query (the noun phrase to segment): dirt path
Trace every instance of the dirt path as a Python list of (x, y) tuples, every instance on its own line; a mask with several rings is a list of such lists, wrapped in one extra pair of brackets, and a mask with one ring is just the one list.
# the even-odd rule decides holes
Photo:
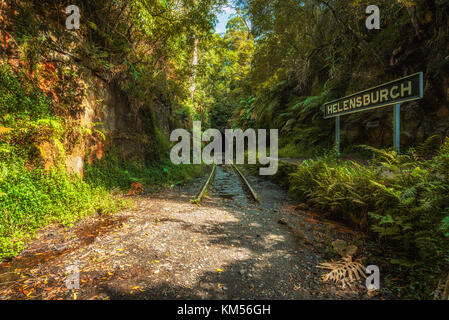
[[(190, 202), (201, 187), (204, 178), (193, 181), (182, 187), (155, 195), (135, 197), (136, 207), (108, 218), (94, 217), (81, 222), (72, 228), (52, 227), (42, 231), (37, 239), (12, 262), (0, 265), (0, 299), (180, 299), (286, 299), (367, 298), (360, 286), (354, 290), (341, 290), (332, 285), (325, 285), (319, 280), (323, 272), (315, 267), (324, 260), (329, 241), (335, 238), (352, 238), (351, 234), (345, 229), (319, 221), (308, 211), (295, 209), (283, 190), (271, 183), (254, 177), (248, 178), (262, 200), (260, 204), (250, 201), (236, 173), (227, 167), (218, 167), (214, 184), (201, 207)], [(80, 289), (71, 291), (66, 288), (66, 269), (70, 266), (76, 266), (80, 272)]]

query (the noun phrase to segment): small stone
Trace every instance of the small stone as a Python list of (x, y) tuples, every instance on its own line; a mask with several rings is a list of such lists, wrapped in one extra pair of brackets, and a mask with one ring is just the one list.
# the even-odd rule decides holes
[(246, 272), (244, 271), (246, 270), (242, 269), (239, 271), (240, 275), (242, 275)]
[(284, 218), (282, 218), (278, 220), (278, 223), (283, 225), (287, 225), (287, 220)]

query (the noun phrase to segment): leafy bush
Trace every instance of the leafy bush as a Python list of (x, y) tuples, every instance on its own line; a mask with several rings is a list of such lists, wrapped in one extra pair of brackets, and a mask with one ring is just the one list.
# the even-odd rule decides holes
[(367, 234), (393, 266), (392, 273), (402, 276), (400, 283), (406, 286), (396, 288), (402, 296), (427, 298), (435, 288), (437, 280), (443, 271), (447, 271), (449, 259), (449, 181), (448, 177), (449, 139), (446, 139), (438, 154), (431, 160), (417, 160), (413, 153), (399, 156), (394, 153), (367, 147), (377, 156), (367, 165), (361, 165), (351, 161), (340, 161), (330, 158), (307, 161), (290, 175), (290, 190), (298, 199), (303, 200), (325, 212), (335, 219), (351, 223)]
[(156, 162), (148, 164), (140, 165), (133, 162), (127, 161), (120, 157), (114, 149), (111, 149), (104, 158), (97, 160), (91, 165), (87, 165), (85, 172), (85, 179), (90, 185), (101, 186), (108, 190), (119, 188), (122, 190), (128, 190), (133, 183), (139, 182), (145, 187), (154, 185), (175, 184), (179, 184), (199, 175), (202, 173), (202, 168), (200, 165), (176, 166), (166, 159), (160, 162)]
[(54, 222), (69, 224), (89, 214), (97, 212), (109, 213), (118, 209), (123, 203), (107, 193), (103, 187), (94, 187), (83, 181), (76, 175), (72, 176), (66, 173), (60, 162), (63, 157), (54, 158), (54, 167), (50, 170), (44, 170), (40, 162), (40, 147), (42, 143), (48, 142), (57, 147), (62, 157), (65, 148), (62, 143), (64, 134), (69, 131), (63, 119), (55, 115), (52, 103), (38, 87), (24, 74), (15, 75), (6, 64), (0, 64), (0, 259), (14, 256), (24, 247), (27, 240), (32, 236), (36, 229)]
[(24, 73), (19, 74), (18, 76), (14, 75), (9, 66), (4, 63), (0, 63), (0, 115), (15, 114), (19, 119), (28, 118), (33, 118), (33, 119), (49, 117), (54, 113), (50, 101), (41, 90), (37, 89), (26, 77)]
[(100, 188), (95, 188), (84, 182), (77, 175), (69, 176), (63, 171), (56, 169), (49, 171), (37, 168), (31, 170), (27, 169), (23, 160), (16, 158), (14, 162), (7, 163), (1, 162), (0, 181), (0, 259), (15, 255), (24, 247), (26, 239), (30, 237), (36, 229), (54, 222), (59, 222), (63, 224), (70, 224), (89, 214), (97, 212), (108, 213), (118, 209), (124, 203), (116, 200), (112, 197), (108, 196), (107, 192)]
[[(54, 222), (69, 224), (95, 212), (106, 214), (117, 210), (125, 204), (110, 194), (111, 190), (117, 187), (125, 190), (140, 183), (144, 186), (180, 183), (201, 172), (201, 166), (174, 166), (167, 160), (163, 160), (163, 155), (167, 154), (170, 147), (168, 140), (154, 124), (150, 148), (155, 151), (154, 163), (147, 165), (141, 165), (121, 159), (112, 149), (105, 158), (87, 166), (84, 181), (77, 175), (69, 175), (65, 170), (63, 162), (66, 149), (77, 143), (77, 139), (85, 134), (92, 134), (91, 130), (79, 126), (69, 119), (56, 115), (53, 103), (33, 80), (24, 73), (15, 74), (6, 63), (0, 63), (0, 260), (17, 254), (37, 229)], [(42, 161), (45, 154), (50, 153), (51, 161), (51, 170), (44, 170)], [(58, 150), (54, 154), (45, 150), (43, 145), (50, 145)], [(64, 104), (57, 106), (63, 108)]]

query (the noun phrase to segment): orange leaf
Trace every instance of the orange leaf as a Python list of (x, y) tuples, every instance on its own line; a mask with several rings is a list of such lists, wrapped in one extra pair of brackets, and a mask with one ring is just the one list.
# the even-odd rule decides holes
[(0, 126), (0, 135), (7, 133), (13, 130), (12, 128), (8, 128)]

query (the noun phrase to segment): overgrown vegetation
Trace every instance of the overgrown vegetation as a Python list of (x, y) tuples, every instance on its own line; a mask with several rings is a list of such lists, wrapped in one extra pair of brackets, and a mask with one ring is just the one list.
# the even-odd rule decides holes
[(367, 165), (361, 165), (352, 161), (341, 161), (332, 156), (304, 162), (290, 177), (290, 190), (297, 198), (307, 202), (333, 219), (351, 224), (366, 234), (377, 245), (371, 244), (371, 250), (389, 261), (392, 265), (391, 274), (384, 273), (392, 288), (398, 291), (401, 297), (429, 299), (441, 276), (449, 272), (449, 183), (448, 166), (449, 137), (434, 157), (424, 161), (421, 154), (412, 149), (407, 154), (401, 155), (368, 147), (377, 156)]
[[(272, 0), (237, 0), (237, 4), (242, 21), (250, 20), (250, 32), (255, 41), (251, 67), (240, 89), (240, 103), (234, 104), (233, 117), (229, 124), (245, 128), (279, 128), (279, 156), (289, 158), (309, 159), (293, 174), (289, 165), (281, 165), (276, 180), (290, 189), (292, 195), (301, 201), (305, 201), (328, 217), (353, 225), (366, 235), (371, 247), (370, 252), (385, 256), (392, 266), (388, 284), (402, 297), (430, 299), (439, 278), (446, 276), (449, 270), (448, 249), (448, 210), (449, 204), (447, 172), (447, 140), (437, 154), (429, 152), (449, 134), (447, 85), (449, 78), (447, 47), (449, 2), (416, 0), (377, 1), (381, 14), (381, 30), (367, 30), (365, 26), (365, 10), (371, 1), (310, 0), (296, 1)], [(401, 126), (403, 150), (415, 146), (408, 153), (401, 155), (368, 147), (356, 150), (355, 145), (366, 144), (381, 148), (390, 147), (392, 139), (391, 109), (387, 108), (345, 116), (342, 120), (342, 145), (344, 150), (340, 159), (332, 152), (334, 136), (334, 122), (322, 118), (324, 102), (420, 71), (424, 71), (426, 86), (423, 100), (403, 105)], [(346, 161), (341, 159), (360, 159), (364, 161)], [(374, 160), (366, 161), (373, 154), (377, 154)]]
[[(0, 136), (0, 200), (1, 204), (0, 225), (0, 259), (10, 257), (16, 254), (25, 246), (26, 242), (38, 228), (54, 222), (69, 224), (95, 212), (106, 214), (113, 212), (124, 206), (124, 202), (109, 194), (116, 187), (126, 192), (134, 183), (139, 182), (145, 187), (152, 187), (178, 184), (201, 173), (201, 166), (182, 167), (171, 165), (166, 154), (161, 156), (164, 161), (148, 165), (140, 165), (123, 159), (112, 149), (103, 159), (94, 161), (93, 165), (87, 165), (83, 181), (78, 174), (68, 174), (63, 164), (65, 152), (64, 139), (70, 131), (82, 128), (68, 128), (66, 120), (56, 115), (51, 100), (23, 74), (16, 76), (7, 65), (1, 64), (0, 69)], [(51, 153), (51, 167), (44, 169), (47, 151)], [(46, 143), (56, 146), (56, 150), (45, 150)], [(168, 151), (167, 147), (159, 146), (162, 153)]]
[[(54, 222), (65, 224), (70, 224), (89, 214), (97, 212), (108, 214), (123, 206), (123, 202), (110, 196), (105, 189), (85, 182), (77, 175), (69, 175), (61, 163), (64, 152), (62, 141), (64, 134), (68, 132), (63, 119), (55, 115), (51, 100), (23, 74), (16, 77), (7, 65), (1, 63), (0, 68), (0, 202), (0, 259), (13, 256), (23, 249), (27, 241), (38, 228)], [(42, 145), (49, 141), (56, 146), (59, 157), (55, 157), (53, 166), (47, 170), (43, 169)]]
[[(381, 13), (381, 30), (367, 30), (365, 26), (366, 8), (374, 3), (367, 0), (348, 1), (334, 0), (307, 0), (295, 1), (273, 0), (236, 0), (242, 19), (250, 21), (250, 33), (255, 42), (251, 67), (239, 90), (245, 93), (234, 106), (232, 123), (242, 127), (275, 128), (280, 130), (282, 155), (300, 157), (316, 156), (322, 148), (328, 149), (332, 146), (334, 125), (333, 121), (323, 119), (322, 115), (324, 103), (373, 86), (416, 72), (423, 71), (427, 83), (424, 100), (409, 104), (403, 104), (402, 114), (406, 120), (401, 123), (404, 134), (402, 140), (405, 147), (421, 143), (429, 136), (438, 134), (443, 137), (448, 135), (447, 116), (448, 105), (447, 82), (449, 78), (447, 50), (449, 1), (403, 0), (394, 1), (388, 0), (376, 1)], [(342, 147), (354, 144), (368, 144), (380, 148), (391, 146), (391, 111), (389, 107), (377, 110), (349, 115), (342, 118)]]
[(15, 158), (13, 163), (1, 163), (0, 186), (0, 199), (2, 211), (0, 215), (0, 259), (8, 258), (17, 254), (24, 246), (37, 229), (55, 222), (65, 224), (70, 224), (86, 216), (94, 213), (109, 214), (123, 207), (125, 202), (114, 197), (102, 188), (95, 187), (83, 181), (77, 175), (71, 176), (64, 171), (58, 170), (45, 171), (39, 167), (29, 171), (22, 159)]
[(142, 184), (144, 188), (152, 188), (167, 185), (171, 187), (175, 185), (181, 184), (188, 180), (196, 177), (203, 173), (201, 165), (173, 165), (167, 157), (161, 162), (156, 162), (152, 164), (142, 165), (133, 162), (127, 161), (122, 158), (115, 152), (112, 149), (105, 158), (94, 161), (93, 165), (88, 165), (85, 171), (85, 180), (92, 185), (100, 186), (108, 190), (112, 190), (117, 187), (125, 191), (134, 183), (138, 183)]
[[(66, 30), (63, 20), (66, 6), (72, 3), (51, 0), (41, 1), (12, 1), (1, 4), (0, 35), (2, 42), (0, 52), (0, 259), (14, 256), (24, 247), (26, 242), (38, 228), (53, 223), (70, 224), (85, 216), (96, 212), (106, 214), (117, 210), (124, 205), (115, 192), (126, 192), (131, 188), (130, 194), (179, 184), (202, 173), (202, 166), (173, 166), (168, 159), (169, 143), (167, 133), (172, 127), (187, 125), (197, 111), (192, 105), (189, 88), (192, 75), (191, 56), (195, 46), (195, 38), (204, 40), (210, 37), (214, 17), (212, 12), (213, 6), (221, 1), (206, 0), (178, 2), (172, 1), (77, 1), (82, 13), (82, 27), (76, 32)], [(99, 82), (113, 93), (111, 104), (122, 103), (121, 117), (133, 115), (136, 119), (115, 119), (116, 132), (107, 131), (102, 119), (117, 110), (111, 105), (103, 112), (102, 100), (91, 101)], [(85, 117), (87, 111), (86, 102), (95, 110), (97, 122)], [(67, 163), (67, 159), (75, 159), (75, 164)], [(164, 112), (163, 118), (155, 114)]]
[[(15, 255), (37, 228), (53, 222), (71, 223), (92, 212), (112, 212), (122, 205), (110, 195), (117, 188), (124, 191), (133, 186), (138, 191), (179, 184), (201, 172), (201, 166), (173, 166), (168, 159), (168, 132), (179, 127), (191, 127), (192, 120), (202, 120), (204, 130), (209, 126), (222, 129), (226, 127), (280, 129), (280, 157), (310, 158), (292, 174), (289, 166), (280, 165), (278, 179), (298, 200), (305, 201), (331, 218), (353, 225), (366, 235), (373, 252), (381, 252), (393, 267), (387, 281), (403, 297), (429, 298), (438, 278), (448, 272), (449, 200), (449, 140), (436, 150), (435, 145), (448, 135), (449, 61), (447, 50), (449, 0), (380, 0), (382, 29), (368, 31), (365, 27), (365, 10), (370, 1), (316, 0), (185, 0), (77, 1), (82, 13), (82, 27), (76, 31), (65, 30), (62, 13), (69, 2), (56, 0), (11, 1), (1, 6), (0, 33), (0, 100), (0, 259)], [(379, 147), (391, 144), (391, 112), (388, 108), (346, 116), (342, 122), (342, 144), (347, 147), (344, 155), (351, 159), (374, 154), (375, 158), (367, 162), (345, 161), (328, 151), (333, 145), (333, 122), (322, 118), (323, 104), (335, 98), (419, 71), (425, 71), (425, 96), (422, 101), (403, 105), (403, 147), (418, 146), (401, 155), (368, 147), (358, 150), (350, 146), (363, 143)], [(213, 34), (216, 8), (230, 2), (236, 9), (223, 35)], [(67, 173), (66, 159), (78, 147), (77, 157), (83, 157), (83, 178)], [(109, 104), (121, 104), (121, 110), (108, 105), (94, 94), (98, 91), (108, 91), (102, 97), (113, 95)], [(439, 136), (419, 145), (435, 133)]]

